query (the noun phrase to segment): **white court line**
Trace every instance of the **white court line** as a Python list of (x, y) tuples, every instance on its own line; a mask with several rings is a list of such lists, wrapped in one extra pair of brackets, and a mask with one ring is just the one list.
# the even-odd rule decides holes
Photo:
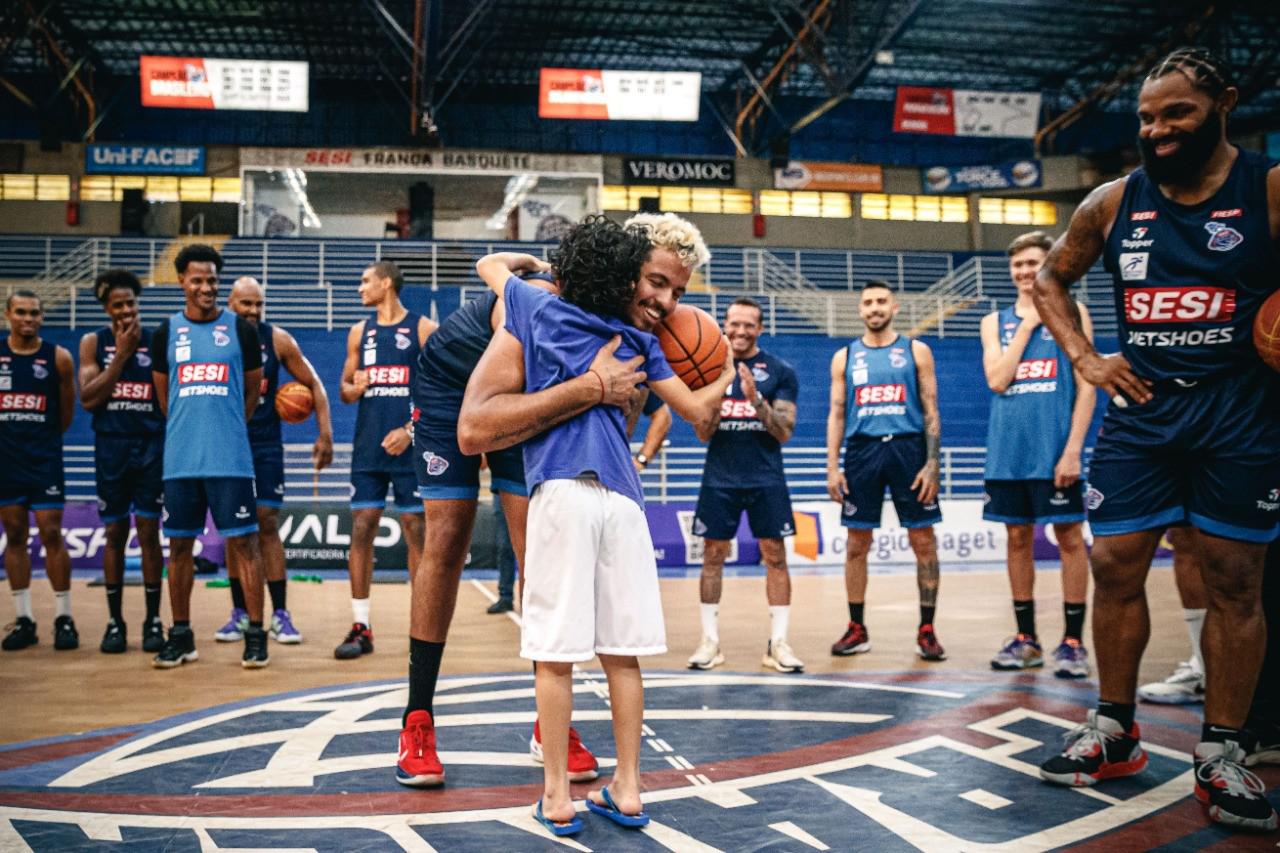
[[(498, 601), (498, 595), (490, 590), (482, 583), (478, 579), (470, 579), (470, 584), (482, 594), (491, 604)], [(515, 609), (504, 613), (519, 628), (522, 624), (520, 615)]]

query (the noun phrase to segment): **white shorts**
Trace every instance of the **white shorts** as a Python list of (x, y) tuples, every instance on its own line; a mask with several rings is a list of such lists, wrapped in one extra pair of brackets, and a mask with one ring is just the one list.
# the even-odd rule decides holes
[(613, 491), (591, 478), (548, 480), (538, 486), (529, 504), (523, 596), (521, 657), (535, 661), (584, 662), (599, 654), (638, 656), (666, 653), (665, 630), (653, 546), (644, 512), (633, 500)]

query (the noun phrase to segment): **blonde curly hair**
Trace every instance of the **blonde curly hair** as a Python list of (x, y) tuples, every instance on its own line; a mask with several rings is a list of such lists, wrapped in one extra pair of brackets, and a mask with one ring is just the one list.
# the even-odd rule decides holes
[(704, 265), (710, 260), (711, 254), (699, 230), (693, 223), (672, 213), (657, 214), (643, 213), (630, 217), (623, 225), (628, 229), (635, 228), (645, 231), (654, 248), (665, 248), (676, 254), (685, 268), (693, 270)]

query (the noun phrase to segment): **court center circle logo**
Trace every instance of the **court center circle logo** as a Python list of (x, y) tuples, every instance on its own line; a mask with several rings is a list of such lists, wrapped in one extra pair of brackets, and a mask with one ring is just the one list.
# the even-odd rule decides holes
[[(1117, 829), (1188, 797), (1190, 755), (1148, 742), (1151, 764), (1141, 780), (1119, 790), (1064, 789), (1040, 783), (1036, 766), (1061, 745), (1061, 737), (1080, 717), (1081, 693), (1042, 682), (1009, 682), (993, 689), (990, 679), (868, 675), (862, 678), (654, 672), (646, 674), (646, 709), (641, 760), (652, 849), (729, 850), (778, 845), (791, 849), (901, 848), (904, 843), (922, 850), (1051, 849)], [(529, 757), (528, 742), (534, 718), (532, 675), (459, 676), (441, 680), (435, 702), (439, 754), (448, 774), (448, 787), (433, 791), (406, 789), (394, 781), (396, 739), (407, 691), (403, 682), (368, 683), (269, 696), (134, 727), (0, 749), (0, 849), (73, 850), (108, 842), (157, 845), (157, 849), (522, 850), (560, 848), (529, 815), (541, 789), (541, 768)], [(582, 673), (575, 681), (575, 725), (600, 757), (604, 782), (615, 762), (604, 677)], [(606, 849), (627, 842), (627, 830), (590, 818), (574, 849)], [(588, 786), (574, 786), (580, 800)]]

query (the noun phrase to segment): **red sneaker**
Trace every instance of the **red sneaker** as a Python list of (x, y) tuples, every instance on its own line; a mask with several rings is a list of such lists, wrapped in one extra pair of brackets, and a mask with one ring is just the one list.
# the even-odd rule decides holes
[[(569, 730), (568, 763), (568, 777), (571, 782), (588, 782), (598, 778), (598, 763), (595, 757), (583, 743), (578, 732), (571, 726)], [(535, 719), (535, 726), (530, 742), (530, 754), (534, 761), (541, 764), (543, 760), (539, 723)]]
[(443, 785), (445, 780), (445, 772), (437, 756), (435, 732), (431, 714), (424, 710), (415, 710), (410, 713), (400, 735), (396, 780), (404, 785), (415, 787), (431, 787)]
[(924, 661), (941, 661), (946, 659), (946, 652), (938, 640), (932, 624), (926, 624), (919, 627), (917, 639), (918, 654)]

